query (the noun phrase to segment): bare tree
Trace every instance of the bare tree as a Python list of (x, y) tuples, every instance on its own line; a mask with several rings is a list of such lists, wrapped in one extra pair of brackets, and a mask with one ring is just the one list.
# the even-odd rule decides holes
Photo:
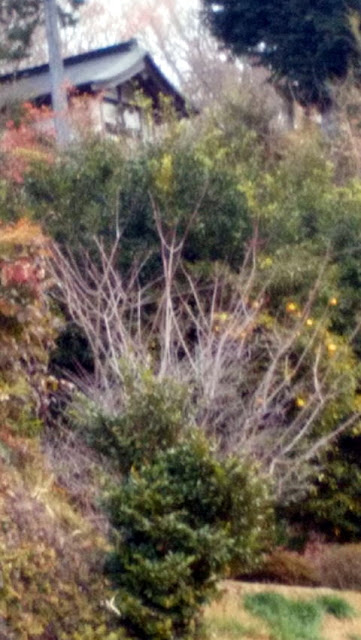
[(228, 55), (220, 51), (218, 44), (201, 22), (199, 4), (186, 5), (179, 0), (139, 0), (135, 3), (128, 0), (123, 1), (120, 9), (107, 6), (99, 0), (89, 0), (82, 9), (80, 23), (64, 31), (62, 36), (66, 55), (86, 51), (90, 49), (109, 45), (135, 37), (153, 56), (169, 78), (201, 109), (214, 101), (219, 101), (230, 88), (257, 86), (262, 93), (267, 93), (267, 99), (272, 98), (279, 108), (280, 102), (275, 93), (265, 82), (266, 75), (259, 69), (252, 70), (250, 66), (230, 60)]
[(316, 321), (310, 317), (322, 280), (322, 273), (315, 284), (303, 309), (289, 308), (281, 322), (267, 312), (266, 296), (268, 282), (260, 286), (255, 246), (252, 242), (240, 273), (231, 273), (225, 266), (215, 265), (212, 277), (197, 276), (183, 264), (181, 256), (184, 238), (177, 238), (177, 230), (164, 227), (156, 203), (152, 203), (160, 241), (163, 275), (155, 281), (142, 286), (138, 277), (144, 264), (135, 263), (126, 277), (122, 277), (115, 265), (117, 253), (122, 248), (120, 235), (109, 254), (98, 241), (98, 264), (85, 257), (82, 266), (55, 246), (52, 267), (59, 294), (71, 316), (87, 337), (94, 359), (94, 376), (80, 375), (75, 382), (85, 395), (103, 412), (113, 415), (122, 411), (123, 372), (121, 362), (125, 360), (135, 372), (141, 368), (150, 368), (159, 381), (171, 378), (189, 389), (197, 425), (216, 440), (220, 455), (231, 453), (257, 459), (275, 481), (279, 498), (285, 501), (289, 493), (302, 492), (321, 452), (343, 431), (360, 419), (360, 414), (351, 408), (345, 409), (343, 417), (322, 429), (323, 419), (343, 403), (350, 381), (350, 354), (346, 345), (336, 345), (327, 330), (328, 310)]

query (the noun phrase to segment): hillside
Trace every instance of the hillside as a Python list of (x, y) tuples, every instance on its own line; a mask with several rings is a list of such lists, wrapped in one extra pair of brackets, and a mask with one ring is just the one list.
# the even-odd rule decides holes
[[(360, 589), (361, 474), (360, 457), (361, 380), (360, 295), (361, 188), (356, 141), (343, 136), (332, 142), (324, 140), (313, 123), (295, 132), (276, 131), (268, 125), (267, 114), (230, 96), (196, 121), (171, 121), (162, 138), (131, 149), (119, 142), (88, 136), (62, 152), (32, 129), (22, 146), (23, 131), (29, 131), (28, 113), (19, 128), (14, 120), (8, 130), (12, 144), (2, 152), (0, 204), (0, 479), (1, 616), (4, 636), (16, 640), (115, 640), (126, 637), (161, 640), (195, 636), (202, 611), (215, 594), (218, 579), (230, 575), (306, 584), (336, 586), (337, 569), (342, 565), (342, 588)], [(226, 618), (214, 633), (229, 637), (222, 625), (237, 607), (238, 587), (228, 582), (228, 603), (214, 604), (207, 616)], [(339, 625), (348, 640), (360, 633), (357, 617), (341, 622), (325, 618), (324, 638), (332, 640)], [(316, 639), (328, 606), (313, 590), (311, 611)], [(265, 617), (273, 607), (291, 605), (273, 598), (263, 603)], [(344, 596), (359, 611), (358, 594)], [(235, 626), (259, 624), (241, 616)], [(264, 588), (240, 585), (243, 594)], [(270, 632), (263, 626), (259, 637), (268, 640)], [(246, 116), (252, 110), (252, 127)]]

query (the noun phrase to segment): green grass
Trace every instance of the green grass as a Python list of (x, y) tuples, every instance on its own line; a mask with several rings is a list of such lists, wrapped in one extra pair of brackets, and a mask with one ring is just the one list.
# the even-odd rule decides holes
[(324, 611), (326, 613), (335, 617), (339, 619), (346, 619), (354, 616), (355, 612), (351, 605), (343, 599), (337, 596), (333, 595), (324, 595), (316, 598), (315, 602), (320, 604)]
[(280, 594), (269, 592), (262, 592), (255, 594), (249, 594), (244, 597), (244, 606), (249, 612), (265, 621), (269, 628), (273, 640), (321, 640), (320, 630), (324, 614), (329, 614), (339, 618), (347, 618), (353, 614), (352, 608), (342, 599), (332, 595), (319, 597), (312, 600), (291, 600)]

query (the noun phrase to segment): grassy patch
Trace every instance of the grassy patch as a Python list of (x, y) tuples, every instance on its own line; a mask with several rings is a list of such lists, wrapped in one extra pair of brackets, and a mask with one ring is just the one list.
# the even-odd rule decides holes
[(324, 595), (311, 600), (291, 600), (280, 594), (271, 592), (263, 592), (254, 594), (249, 594), (244, 597), (244, 607), (252, 614), (264, 620), (269, 628), (271, 637), (277, 640), (321, 640), (321, 626), (324, 614), (328, 614), (340, 619), (349, 618), (354, 614), (352, 607), (343, 599), (333, 595)]
[(293, 601), (286, 598), (280, 594), (269, 592), (263, 592), (252, 595), (249, 594), (244, 597), (244, 606), (249, 612), (265, 621), (271, 630), (271, 637), (280, 640), (320, 640), (319, 630), (321, 626), (323, 611), (322, 607), (314, 602), (304, 601)]
[(243, 624), (235, 618), (230, 617), (225, 619), (217, 618), (210, 618), (207, 623), (205, 637), (214, 637), (227, 638), (236, 640), (242, 638), (259, 638), (258, 630), (250, 625)]
[(324, 595), (316, 598), (315, 602), (319, 604), (323, 608), (324, 612), (335, 617), (339, 619), (345, 619), (353, 617), (355, 614), (353, 607), (347, 602), (344, 599), (334, 595)]
[[(282, 640), (282, 636), (278, 631), (278, 627), (268, 622), (259, 616), (255, 616), (242, 604), (245, 594), (252, 596), (263, 593), (280, 594), (287, 601), (293, 602), (304, 601), (314, 603), (320, 608), (321, 625), (315, 625), (316, 633), (311, 640), (361, 640), (361, 592), (342, 592), (316, 588), (287, 586), (283, 585), (249, 583), (234, 581), (224, 581), (221, 586), (220, 597), (205, 609), (203, 640)], [(285, 636), (287, 640), (299, 640), (300, 635), (295, 635), (295, 628), (289, 630), (289, 636)], [(348, 611), (344, 609), (344, 605), (339, 604), (340, 599), (349, 605)], [(301, 639), (309, 638), (307, 630), (301, 635)], [(350, 618), (351, 611), (355, 613)], [(230, 624), (224, 622), (230, 620)]]

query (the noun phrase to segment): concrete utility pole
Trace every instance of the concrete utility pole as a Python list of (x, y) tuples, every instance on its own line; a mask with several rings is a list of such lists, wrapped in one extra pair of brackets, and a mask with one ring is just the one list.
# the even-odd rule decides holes
[(43, 0), (44, 2), (46, 33), (48, 47), (51, 84), (52, 107), (54, 111), (56, 138), (57, 142), (60, 147), (66, 146), (70, 139), (70, 134), (68, 118), (68, 111), (67, 94), (65, 84), (64, 68), (63, 64), (58, 22), (58, 17), (56, 0)]

